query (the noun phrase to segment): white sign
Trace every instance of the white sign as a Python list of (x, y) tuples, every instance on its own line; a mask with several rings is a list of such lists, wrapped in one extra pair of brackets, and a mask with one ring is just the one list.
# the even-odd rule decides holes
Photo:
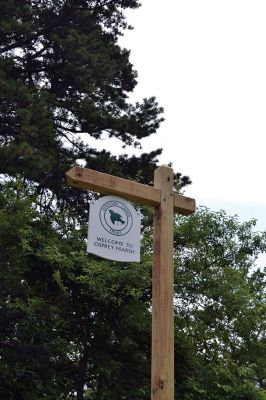
[(141, 216), (128, 201), (116, 196), (106, 196), (90, 203), (89, 222), (88, 233), (87, 252), (97, 255), (110, 260), (130, 262), (140, 262), (140, 242), (141, 220)]

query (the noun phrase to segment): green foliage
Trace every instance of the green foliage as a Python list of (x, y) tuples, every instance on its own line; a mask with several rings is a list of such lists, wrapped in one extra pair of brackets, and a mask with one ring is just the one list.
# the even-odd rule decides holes
[[(51, 220), (37, 210), (35, 198), (31, 195), (35, 188), (26, 187), (19, 181), (2, 186), (0, 201), (1, 205), (1, 226), (0, 317), (0, 346), (1, 396), (6, 399), (65, 398), (77, 389), (83, 394), (84, 383), (89, 387), (94, 399), (110, 398), (110, 393), (137, 399), (136, 378), (140, 384), (140, 393), (148, 389), (145, 371), (148, 363), (150, 340), (150, 315), (149, 311), (150, 293), (150, 264), (135, 265), (111, 263), (86, 256), (84, 245), (84, 229), (66, 228), (60, 215), (55, 214)], [(135, 371), (132, 375), (128, 374), (129, 370)]]
[(187, 380), (183, 399), (188, 400), (198, 400), (203, 398), (209, 400), (221, 400), (225, 399), (232, 400), (265, 400), (266, 394), (254, 385), (254, 371), (249, 367), (241, 367), (227, 360), (224, 360), (214, 365), (208, 366), (198, 372), (197, 379), (189, 379)]
[(62, 296), (52, 279), (50, 267), (43, 254), (56, 237), (49, 221), (40, 218), (39, 214), (33, 207), (29, 197), (30, 191), (26, 191), (19, 181), (14, 185), (8, 185), (2, 188), (0, 197), (1, 209), (1, 233), (0, 244), (1, 248), (0, 317), (0, 349), (1, 353), (0, 366), (0, 393), (2, 399), (37, 399), (40, 392), (48, 399), (52, 399), (69, 388), (69, 378), (72, 367), (67, 354), (71, 348), (67, 335), (61, 336), (60, 333), (64, 332), (66, 325), (64, 321), (60, 319), (57, 304)]
[(256, 386), (265, 387), (265, 318), (266, 314), (265, 291), (265, 273), (255, 267), (255, 261), (259, 253), (266, 250), (266, 233), (254, 232), (255, 220), (240, 224), (237, 217), (228, 217), (225, 212), (212, 212), (202, 208), (194, 215), (187, 219), (179, 217), (175, 232), (175, 258), (176, 268), (175, 283), (177, 336), (188, 342), (190, 359), (185, 378), (181, 374), (179, 394), (183, 399), (198, 399), (203, 397), (210, 400), (227, 399), (264, 399), (263, 394)]
[[(20, 174), (29, 181), (36, 183), (36, 192), (42, 195), (40, 205), (45, 213), (56, 206), (63, 213), (68, 207), (77, 218), (87, 220), (87, 204), (92, 194), (67, 187), (65, 183), (65, 172), (82, 160), (90, 168), (116, 175), (135, 179), (139, 177), (140, 182), (151, 183), (160, 149), (142, 155), (130, 157), (126, 154), (117, 157), (108, 152), (108, 138), (117, 138), (123, 146), (140, 146), (141, 139), (155, 133), (163, 119), (162, 114), (163, 110), (153, 96), (131, 105), (128, 97), (135, 87), (137, 74), (129, 60), (129, 51), (120, 47), (117, 42), (119, 37), (128, 26), (123, 15), (125, 9), (139, 7), (137, 0), (99, 0), (95, 1), (75, 0), (52, 1), (0, 0), (0, 172), (12, 176)], [(96, 149), (93, 140), (106, 138), (107, 149), (100, 151)], [(176, 174), (176, 182), (178, 186), (190, 183), (189, 178)]]
[[(48, 218), (40, 213), (34, 197), (34, 188), (18, 180), (2, 187), (0, 198), (1, 207), (0, 334), (0, 369), (1, 383), (0, 398), (11, 399), (72, 399), (76, 390), (80, 397), (97, 400), (110, 399), (148, 399), (150, 395), (151, 289), (151, 249), (152, 237), (148, 228), (144, 234), (141, 264), (129, 264), (106, 261), (85, 254), (85, 227), (79, 228), (57, 213)], [(204, 398), (212, 400), (228, 399), (236, 400), (240, 399), (259, 400), (266, 399), (262, 389), (265, 382), (265, 297), (265, 274), (254, 268), (254, 258), (265, 249), (265, 234), (253, 233), (254, 222), (240, 224), (236, 218), (202, 209), (191, 218), (179, 218), (175, 227), (175, 361), (176, 397), (185, 400), (196, 400)]]
[[(80, 159), (85, 160), (88, 167), (118, 175), (134, 176), (134, 159), (129, 159), (126, 155), (119, 158), (113, 156), (107, 151), (98, 151), (91, 144), (91, 138), (114, 137), (126, 145), (140, 146), (139, 140), (156, 132), (162, 120), (162, 109), (157, 103), (154, 97), (144, 99), (141, 103), (131, 104), (128, 100), (128, 94), (135, 88), (137, 75), (129, 61), (129, 51), (118, 46), (117, 39), (127, 27), (123, 13), (125, 9), (139, 7), (137, 0), (94, 1), (74, 0), (52, 1), (0, 0), (0, 100), (0, 172), (13, 176), (19, 173), (29, 180), (38, 184), (35, 190), (44, 194), (50, 190), (62, 210), (70, 205), (78, 210), (81, 215), (88, 195), (65, 187), (64, 173)], [(138, 168), (143, 172), (148, 162), (149, 168), (145, 173), (149, 181), (156, 162), (156, 158), (162, 151), (157, 150), (137, 160)], [(46, 204), (44, 195), (42, 207), (51, 207), (50, 198)]]
[[(98, 151), (91, 144), (91, 139), (116, 138), (125, 146), (140, 146), (140, 140), (154, 133), (162, 121), (162, 109), (152, 97), (135, 104), (129, 102), (128, 95), (135, 88), (137, 75), (129, 61), (129, 51), (118, 46), (118, 38), (127, 27), (123, 13), (125, 9), (139, 7), (137, 0), (0, 0), (0, 171), (1, 175), (0, 198), (0, 398), (7, 400), (61, 399), (78, 400), (147, 400), (150, 396), (151, 291), (152, 211), (144, 208), (141, 264), (114, 263), (85, 254), (86, 224), (89, 200), (93, 194), (69, 188), (65, 185), (64, 173), (81, 158), (89, 168), (151, 184), (159, 150), (136, 157), (114, 156), (108, 150)], [(254, 233), (255, 220), (242, 224), (236, 218), (202, 209), (189, 218), (177, 218), (175, 225), (175, 355), (176, 398), (186, 400), (208, 399), (213, 400), (265, 400), (266, 365), (265, 326), (265, 272), (255, 268), (256, 257), (266, 249), (265, 233)], [(190, 182), (189, 178), (176, 173), (174, 186), (177, 191)]]

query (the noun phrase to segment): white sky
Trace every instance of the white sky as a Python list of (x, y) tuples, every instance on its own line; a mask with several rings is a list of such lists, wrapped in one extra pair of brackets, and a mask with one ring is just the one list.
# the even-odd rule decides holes
[(128, 31), (121, 41), (121, 45), (131, 50), (131, 61), (138, 72), (138, 85), (133, 96), (134, 100), (155, 95), (160, 103), (165, 109), (165, 121), (156, 135), (142, 141), (144, 151), (148, 151), (162, 146), (164, 151), (159, 163), (173, 162), (174, 170), (190, 176), (193, 183), (186, 191), (186, 195), (196, 198), (198, 204), (202, 204), (214, 209), (224, 209), (230, 214), (238, 214), (242, 220), (258, 218), (258, 229), (266, 229), (265, 145), (266, 141), (266, 0), (142, 0), (142, 7), (127, 14), (128, 20), (134, 27), (134, 31)]

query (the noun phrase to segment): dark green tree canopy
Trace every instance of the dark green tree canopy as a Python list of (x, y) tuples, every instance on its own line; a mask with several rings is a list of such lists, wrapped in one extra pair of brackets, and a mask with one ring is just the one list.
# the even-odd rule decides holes
[(139, 146), (139, 140), (156, 132), (162, 120), (162, 109), (157, 103), (154, 97), (144, 99), (141, 103), (131, 104), (128, 99), (128, 94), (135, 88), (137, 75), (129, 60), (129, 51), (120, 47), (117, 42), (119, 35), (128, 27), (123, 14), (124, 9), (138, 7), (139, 3), (134, 0), (91, 1), (85, 0), (42, 1), (0, 0), (0, 31), (0, 172), (11, 175), (22, 173), (24, 178), (37, 183), (37, 190), (42, 194), (48, 187), (63, 203), (62, 208), (66, 205), (65, 198), (74, 196), (76, 205), (86, 194), (77, 195), (76, 191), (64, 188), (64, 173), (80, 159), (85, 160), (88, 167), (119, 175), (136, 176), (136, 163), (138, 176), (144, 178), (148, 184), (152, 179), (152, 173), (161, 150), (130, 159), (125, 155), (117, 159), (106, 150), (101, 152), (90, 146), (90, 138), (113, 137), (118, 138), (124, 145)]

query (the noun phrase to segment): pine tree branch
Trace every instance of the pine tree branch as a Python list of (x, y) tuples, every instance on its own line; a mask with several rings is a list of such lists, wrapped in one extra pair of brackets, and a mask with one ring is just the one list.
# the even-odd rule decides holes
[(69, 9), (69, 12), (64, 15), (54, 24), (40, 30), (36, 33), (31, 35), (26, 39), (18, 39), (17, 42), (8, 45), (2, 48), (0, 48), (0, 51), (2, 54), (14, 49), (25, 46), (34, 40), (56, 28), (65, 23), (67, 18), (71, 17), (72, 16), (71, 11), (72, 13), (72, 9)]

